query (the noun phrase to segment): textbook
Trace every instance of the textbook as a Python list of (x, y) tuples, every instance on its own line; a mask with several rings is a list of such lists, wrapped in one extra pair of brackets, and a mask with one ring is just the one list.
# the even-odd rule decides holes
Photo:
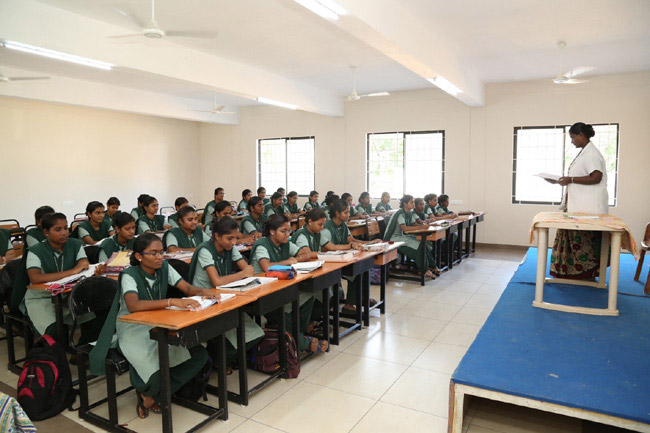
[(111, 256), (106, 262), (105, 274), (116, 275), (126, 268), (130, 266), (130, 259), (131, 251), (122, 251), (120, 252), (114, 252)]
[(165, 253), (164, 255), (164, 259), (166, 260), (173, 259), (182, 260), (191, 259), (193, 255), (193, 251), (176, 251), (178, 252), (169, 253)]
[[(233, 298), (237, 295), (226, 293), (221, 293), (219, 301), (212, 299), (205, 299), (201, 296), (197, 296), (185, 297), (181, 299), (191, 299), (195, 300), (199, 302), (200, 306), (198, 310), (192, 310), (195, 311), (200, 311), (205, 309), (217, 303), (221, 303)], [(167, 309), (174, 310), (186, 310), (188, 309), (172, 306)]]
[(94, 275), (97, 264), (91, 264), (87, 270), (84, 270), (77, 274), (71, 275), (67, 277), (62, 278), (58, 280), (52, 281), (45, 283), (48, 285), (48, 289), (52, 286), (64, 286), (85, 278), (87, 278)]
[(277, 278), (263, 277), (249, 277), (237, 281), (220, 286), (215, 287), (218, 289), (230, 290), (235, 291), (246, 291), (251, 289), (256, 288), (262, 285), (277, 281)]
[(307, 261), (309, 262), (304, 262), (293, 264), (292, 266), (297, 272), (298, 273), (308, 273), (318, 269), (323, 266), (324, 262), (322, 261)]
[(335, 251), (330, 251), (323, 253), (318, 253), (318, 260), (328, 262), (344, 262), (349, 261), (354, 259), (357, 254), (359, 254), (359, 250), (339, 250)]

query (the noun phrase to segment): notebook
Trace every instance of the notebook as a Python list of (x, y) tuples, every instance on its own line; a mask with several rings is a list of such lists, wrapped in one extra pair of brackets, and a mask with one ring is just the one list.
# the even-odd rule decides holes
[[(204, 298), (200, 296), (185, 297), (181, 299), (192, 299), (198, 301), (200, 305), (199, 309), (193, 311), (200, 311), (205, 309), (217, 303), (221, 303), (228, 300), (233, 298), (237, 295), (234, 294), (222, 293), (220, 295), (220, 300), (218, 301), (214, 299)], [(167, 309), (176, 310), (186, 310), (185, 308), (175, 307), (177, 306), (172, 306)]]

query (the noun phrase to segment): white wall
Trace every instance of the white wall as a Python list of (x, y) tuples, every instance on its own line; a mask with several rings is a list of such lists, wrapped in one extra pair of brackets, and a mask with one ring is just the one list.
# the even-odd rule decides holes
[(76, 213), (84, 212), (87, 203), (95, 199), (105, 203), (109, 196), (117, 196), (122, 202), (121, 209), (130, 211), (136, 204), (136, 197), (143, 192), (155, 196), (161, 204), (171, 204), (178, 195), (196, 196), (200, 188), (199, 123), (40, 102), (4, 97), (0, 97), (0, 167), (3, 183), (0, 193), (0, 218), (17, 218), (22, 225), (33, 224), (33, 212), (39, 205), (50, 205), (70, 218)]

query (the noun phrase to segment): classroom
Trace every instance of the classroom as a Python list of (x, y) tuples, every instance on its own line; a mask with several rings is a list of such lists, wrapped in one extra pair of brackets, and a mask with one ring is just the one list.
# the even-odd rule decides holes
[[(644, 369), (650, 352), (647, 324), (650, 319), (650, 260), (642, 261), (650, 243), (650, 146), (644, 132), (650, 115), (650, 2), (643, 0), (501, 0), (447, 2), (436, 0), (0, 0), (0, 224), (0, 400), (14, 411), (0, 410), (0, 417), (19, 431), (120, 432), (383, 432), (388, 431), (470, 433), (549, 432), (594, 433), (650, 431), (650, 382)], [(33, 388), (29, 361), (47, 341), (55, 342), (71, 385), (51, 415), (26, 403)]]

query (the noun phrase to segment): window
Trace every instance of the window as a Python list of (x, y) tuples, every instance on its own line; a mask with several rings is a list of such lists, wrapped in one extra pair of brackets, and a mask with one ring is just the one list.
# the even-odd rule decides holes
[[(544, 172), (559, 175), (566, 174), (571, 163), (580, 151), (573, 146), (568, 132), (571, 125), (560, 125), (558, 126), (528, 127), (515, 127), (514, 133), (512, 202), (516, 204), (540, 204), (559, 205), (561, 202), (562, 186), (550, 184), (533, 175)], [(603, 155), (606, 163), (609, 198), (609, 206), (616, 206), (618, 163), (618, 124), (594, 124), (595, 135), (591, 140)]]
[(380, 198), (383, 191), (387, 191), (395, 198), (399, 198), (405, 194), (410, 194), (416, 197), (422, 197), (429, 193), (440, 194), (444, 192), (444, 131), (424, 131), (416, 132), (372, 133), (367, 135), (367, 190), (372, 198)]
[(258, 185), (266, 188), (267, 192), (272, 193), (280, 187), (286, 188), (287, 192), (296, 191), (300, 195), (308, 195), (310, 191), (314, 189), (315, 177), (314, 161), (315, 143), (314, 137), (299, 137), (295, 138), (263, 139), (258, 140)]

